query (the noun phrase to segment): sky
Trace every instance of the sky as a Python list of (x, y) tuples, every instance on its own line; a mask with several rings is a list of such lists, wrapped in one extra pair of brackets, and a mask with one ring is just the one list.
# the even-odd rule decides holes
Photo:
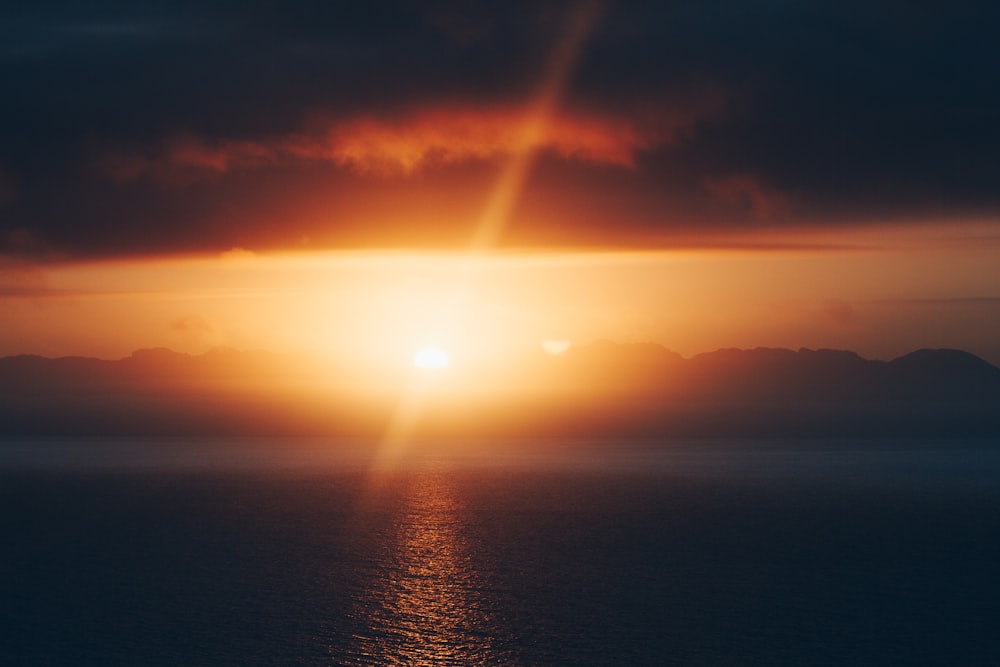
[(4, 86), (0, 130), (0, 354), (124, 356), (137, 347), (165, 346), (197, 354), (215, 345), (324, 351), (332, 355), (390, 360), (428, 342), (488, 358), (543, 341), (652, 340), (688, 356), (720, 347), (837, 347), (885, 359), (922, 347), (959, 347), (1000, 364), (1000, 259), (1000, 10), (988, 2), (635, 2), (383, 3), (295, 2), (6, 3), (0, 10), (0, 69)]

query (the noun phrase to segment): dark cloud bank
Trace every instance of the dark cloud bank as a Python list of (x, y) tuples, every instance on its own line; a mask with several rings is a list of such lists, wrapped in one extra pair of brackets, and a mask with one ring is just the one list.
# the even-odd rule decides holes
[[(516, 3), (479, 10), (456, 3), (114, 3), (48, 2), (0, 9), (0, 69), (5, 89), (0, 118), (0, 241), (3, 253), (35, 257), (98, 256), (267, 247), (461, 243), (468, 235), (506, 151), (503, 144), (442, 159), (443, 147), (472, 139), (453, 135), (456, 112), (473, 118), (472, 137), (505, 133), (503, 121), (531, 99), (541, 71), (576, 5), (563, 3)], [(993, 3), (955, 2), (932, 6), (885, 2), (607, 3), (583, 51), (557, 117), (562, 139), (539, 142), (541, 157), (503, 241), (509, 243), (630, 244), (696, 230), (890, 221), (992, 216), (1000, 209), (1000, 48), (1000, 16)], [(426, 161), (406, 170), (365, 170), (336, 152), (358, 136), (369, 151), (373, 138), (427, 146)], [(430, 235), (409, 228), (399, 213), (418, 206), (443, 227)], [(438, 145), (413, 128), (429, 113), (446, 132)], [(362, 122), (374, 122), (383, 134), (357, 134)]]

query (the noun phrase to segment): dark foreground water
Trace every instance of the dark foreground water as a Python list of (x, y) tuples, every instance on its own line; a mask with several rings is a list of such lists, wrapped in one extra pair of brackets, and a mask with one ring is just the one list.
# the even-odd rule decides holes
[(21, 665), (465, 665), (662, 664), (693, 665), (992, 665), (1000, 663), (1000, 458), (987, 442), (959, 448), (952, 444), (862, 443), (852, 449), (820, 443), (691, 444), (652, 451), (595, 443), (547, 448), (542, 443), (480, 458), (457, 452), (411, 457), (391, 473), (368, 473), (365, 456), (331, 453), (332, 444), (315, 441), (298, 447), (261, 442), (8, 441), (0, 444), (0, 664)]

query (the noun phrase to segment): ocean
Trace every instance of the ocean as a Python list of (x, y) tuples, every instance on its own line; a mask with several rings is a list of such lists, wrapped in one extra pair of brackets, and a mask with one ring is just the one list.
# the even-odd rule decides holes
[(263, 439), (10, 439), (0, 440), (0, 665), (994, 665), (1000, 661), (1000, 446), (983, 441), (680, 441), (625, 443), (611, 441), (414, 443), (393, 465), (372, 469), (372, 449), (359, 441)]

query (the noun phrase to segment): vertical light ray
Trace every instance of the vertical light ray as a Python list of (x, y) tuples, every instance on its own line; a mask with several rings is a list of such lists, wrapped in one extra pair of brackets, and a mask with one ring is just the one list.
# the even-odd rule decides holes
[(419, 419), (424, 407), (429, 386), (430, 378), (419, 374), (414, 377), (399, 401), (388, 423), (377, 450), (374, 455), (371, 466), (374, 472), (378, 472), (394, 468), (403, 452), (411, 434)]
[(546, 135), (554, 113), (567, 85), (570, 74), (582, 51), (583, 46), (599, 15), (600, 3), (594, 0), (582, 4), (574, 14), (565, 35), (552, 53), (536, 94), (526, 108), (514, 152), (504, 167), (492, 191), (471, 241), (470, 249), (473, 253), (488, 250), (496, 245), (509, 221), (510, 214), (519, 198), (537, 153), (537, 149)]
[[(526, 107), (514, 151), (504, 166), (488, 198), (482, 214), (472, 234), (465, 259), (456, 270), (453, 288), (438, 317), (436, 330), (424, 337), (431, 341), (448, 340), (465, 302), (471, 298), (472, 279), (484, 255), (496, 246), (509, 222), (511, 214), (523, 190), (538, 150), (547, 132), (553, 116), (567, 86), (570, 75), (599, 16), (601, 4), (598, 0), (587, 0), (576, 9), (562, 38), (552, 51), (535, 94)], [(426, 381), (415, 380), (404, 394), (390, 419), (373, 462), (375, 470), (391, 467), (403, 451), (418, 421), (424, 405), (428, 388)]]

